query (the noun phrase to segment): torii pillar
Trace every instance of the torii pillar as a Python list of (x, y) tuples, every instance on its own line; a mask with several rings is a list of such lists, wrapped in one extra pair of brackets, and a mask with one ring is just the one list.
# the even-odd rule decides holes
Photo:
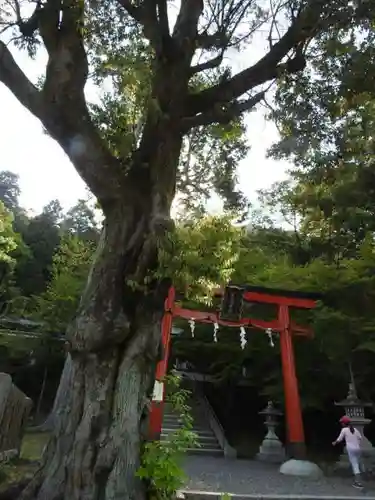
[(290, 457), (301, 460), (306, 460), (306, 452), (305, 439), (297, 376), (296, 374), (295, 361), (290, 322), (289, 308), (285, 305), (279, 305), (278, 316), (281, 328), (279, 333), (280, 337), (280, 346), (284, 391), (286, 424), (288, 441), (288, 453)]
[(164, 314), (161, 325), (162, 359), (157, 363), (155, 381), (153, 394), (149, 416), (149, 440), (155, 440), (159, 439), (161, 434), (165, 400), (165, 387), (164, 378), (167, 374), (172, 327), (175, 296), (175, 290), (173, 286), (171, 286), (164, 304)]
[(249, 286), (244, 289), (243, 297), (244, 301), (274, 304), (278, 307), (277, 328), (279, 333), (285, 404), (285, 411), (287, 434), (287, 451), (290, 458), (280, 468), (281, 474), (297, 476), (320, 477), (323, 473), (317, 465), (307, 460), (304, 430), (296, 370), (292, 336), (292, 323), (290, 317), (290, 307), (309, 309), (315, 308), (318, 294), (305, 293), (282, 290), (276, 290)]
[(323, 474), (320, 468), (314, 463), (307, 460), (304, 431), (298, 384), (296, 373), (289, 309), (287, 305), (279, 305), (278, 317), (280, 322), (280, 345), (284, 388), (285, 408), (285, 412), (287, 427), (288, 443), (287, 452), (291, 458), (282, 464), (279, 472), (285, 475), (302, 476), (317, 478), (321, 477)]

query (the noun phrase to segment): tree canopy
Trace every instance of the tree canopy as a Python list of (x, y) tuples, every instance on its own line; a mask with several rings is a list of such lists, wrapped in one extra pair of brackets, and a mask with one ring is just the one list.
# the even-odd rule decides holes
[(55, 334), (64, 335), (67, 327), (77, 311), (78, 305), (93, 257), (93, 244), (84, 239), (80, 239), (81, 233), (77, 235), (69, 235), (63, 236), (58, 249), (53, 258), (52, 275), (51, 279), (46, 291), (38, 297), (36, 306), (35, 317), (42, 320), (45, 324), (44, 328)]
[(12, 259), (10, 254), (17, 246), (15, 233), (14, 233), (12, 225), (12, 214), (5, 208), (4, 204), (0, 200), (0, 261), (3, 263), (9, 263)]
[[(2, 253), (2, 260), (7, 270), (7, 280), (2, 283), (8, 289), (7, 300), (15, 299), (20, 296), (30, 298), (44, 293), (56, 275), (54, 257), (60, 250), (64, 255), (64, 245), (72, 245), (73, 255), (75, 246), (83, 245), (82, 240), (93, 241), (98, 241), (99, 228), (93, 210), (85, 200), (81, 200), (65, 214), (58, 200), (52, 200), (43, 209), (41, 213), (30, 217), (19, 204), (18, 197), (20, 193), (18, 178), (15, 174), (6, 171), (0, 173), (0, 179), (3, 179), (2, 189), (0, 193)], [(67, 254), (67, 261), (60, 267), (70, 266)], [(7, 202), (10, 209), (4, 207)], [(16, 193), (13, 197), (8, 193)], [(84, 271), (85, 278), (88, 272)]]
[[(192, 204), (191, 190), (205, 198), (212, 189), (226, 198), (229, 207), (244, 207), (241, 195), (235, 192), (236, 173), (232, 163), (246, 152), (239, 116), (262, 100), (267, 84), (287, 74), (294, 74), (305, 67), (306, 58), (313, 57), (317, 48), (311, 40), (333, 40), (335, 34), (357, 29), (368, 30), (373, 13), (369, 2), (349, 3), (338, 0), (328, 6), (319, 0), (279, 2), (273, 0), (269, 3), (256, 0), (241, 2), (236, 0), (208, 2), (190, 0), (177, 5), (144, 1), (137, 5), (129, 0), (107, 1), (79, 5), (73, 1), (63, 9), (51, 7), (49, 0), (38, 4), (32, 12), (33, 3), (13, 1), (3, 5), (1, 21), (4, 35), (11, 38), (19, 49), (27, 49), (32, 58), (43, 43), (48, 55), (48, 63), (44, 77), (38, 85), (32, 83), (19, 71), (6, 42), (1, 42), (0, 79), (30, 111), (38, 117), (50, 135), (58, 141), (101, 202), (109, 196), (101, 194), (105, 183), (114, 197), (115, 190), (111, 182), (117, 177), (111, 155), (127, 165), (145, 136), (147, 121), (161, 113), (168, 114), (169, 104), (159, 94), (157, 65), (164, 76), (163, 84), (167, 89), (168, 71), (179, 61), (181, 65), (181, 101), (172, 106), (180, 108), (181, 133), (186, 136), (182, 145), (178, 185), (186, 202)], [(256, 64), (236, 74), (227, 62), (234, 50), (243, 50), (262, 31), (268, 31), (269, 50)], [(104, 84), (108, 91), (102, 92), (100, 104), (86, 105), (83, 89), (89, 76), (95, 84)], [(107, 172), (102, 176), (95, 176), (77, 160), (81, 151), (99, 157)], [(64, 116), (74, 108), (89, 125), (84, 134), (54, 124), (70, 121)], [(219, 132), (218, 127), (205, 127), (213, 123), (221, 124), (225, 130)], [(227, 142), (234, 129), (238, 139)], [(64, 78), (60, 69), (60, 62), (64, 68)]]
[(324, 249), (325, 254), (331, 261), (355, 255), (358, 247), (373, 228), (373, 140), (374, 122), (373, 118), (374, 92), (372, 83), (374, 79), (374, 66), (371, 61), (375, 50), (373, 22), (364, 26), (350, 25), (321, 34), (314, 42), (307, 69), (303, 74), (284, 77), (278, 88), (276, 95), (276, 106), (271, 115), (278, 125), (282, 139), (271, 149), (270, 154), (275, 158), (291, 159), (293, 163), (290, 180), (277, 195), (271, 191), (270, 196), (280, 201), (284, 208), (288, 205), (289, 216), (294, 212), (301, 225), (301, 230), (312, 237), (318, 253)]

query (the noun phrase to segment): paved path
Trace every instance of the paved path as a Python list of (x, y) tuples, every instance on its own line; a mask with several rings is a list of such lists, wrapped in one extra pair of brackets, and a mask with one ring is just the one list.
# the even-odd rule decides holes
[(333, 497), (375, 497), (375, 482), (367, 482), (365, 491), (357, 490), (351, 486), (352, 481), (350, 478), (324, 477), (318, 480), (297, 478), (281, 475), (278, 471), (278, 467), (254, 461), (244, 460), (233, 460), (221, 458), (191, 455), (186, 457), (184, 468), (188, 478), (185, 490), (219, 492), (243, 495), (247, 494), (260, 495), (287, 495)]

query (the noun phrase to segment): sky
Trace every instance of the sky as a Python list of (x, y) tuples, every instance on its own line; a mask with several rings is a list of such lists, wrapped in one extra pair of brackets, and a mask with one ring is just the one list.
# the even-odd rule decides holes
[[(6, 87), (0, 83), (0, 170), (9, 170), (19, 175), (21, 191), (20, 205), (31, 212), (39, 213), (46, 204), (53, 199), (59, 199), (64, 209), (69, 209), (80, 198), (87, 198), (85, 185), (58, 144), (44, 133), (40, 122), (29, 113), (17, 100)], [(248, 141), (251, 147), (250, 153), (238, 167), (239, 186), (250, 200), (256, 200), (256, 190), (269, 187), (273, 182), (286, 178), (287, 163), (266, 158), (267, 148), (277, 140), (278, 135), (275, 126), (265, 120), (264, 109), (261, 108), (246, 115)], [(25, 54), (13, 49), (11, 50), (17, 62), (30, 79), (35, 82), (45, 69), (45, 56), (42, 52), (34, 62)], [(251, 50), (231, 55), (231, 62), (237, 71), (250, 64), (261, 56), (264, 49), (262, 39), (251, 46)], [(210, 204), (213, 211), (219, 210), (215, 201)]]

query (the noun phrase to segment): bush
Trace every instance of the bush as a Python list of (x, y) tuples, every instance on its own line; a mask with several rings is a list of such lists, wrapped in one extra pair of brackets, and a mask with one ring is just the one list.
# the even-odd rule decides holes
[(146, 482), (149, 493), (149, 497), (153, 500), (171, 500), (176, 494), (178, 489), (184, 484), (185, 476), (181, 464), (183, 456), (187, 448), (197, 445), (197, 435), (192, 431), (193, 425), (193, 420), (191, 416), (191, 409), (186, 403), (191, 392), (180, 388), (181, 381), (180, 377), (170, 375), (164, 379), (167, 387), (167, 395), (166, 402), (170, 403), (174, 411), (179, 415), (181, 422), (181, 427), (171, 434), (168, 441), (154, 441), (145, 444), (141, 459), (141, 467), (136, 474)]

